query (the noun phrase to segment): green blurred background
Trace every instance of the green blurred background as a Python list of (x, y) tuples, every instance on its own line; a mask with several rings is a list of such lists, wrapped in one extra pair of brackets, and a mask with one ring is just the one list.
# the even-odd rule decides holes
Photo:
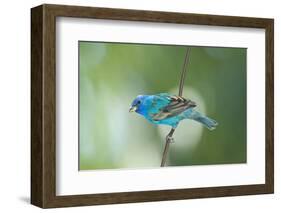
[[(171, 128), (167, 126), (157, 126), (150, 123), (138, 114), (128, 112), (131, 103), (138, 94), (154, 94), (164, 92), (177, 95), (180, 76), (186, 50), (186, 46), (132, 44), (85, 42), (79, 41), (79, 81), (80, 86), (79, 115), (80, 120), (79, 137), (79, 170), (151, 167), (159, 167), (165, 143), (165, 137)], [(183, 96), (196, 102), (198, 111), (216, 120), (219, 124), (215, 130), (210, 131), (195, 121), (185, 120), (180, 123), (174, 135), (175, 143), (170, 146), (167, 163), (170, 166), (218, 164), (239, 163), (246, 163), (246, 48), (191, 47), (190, 57)]]

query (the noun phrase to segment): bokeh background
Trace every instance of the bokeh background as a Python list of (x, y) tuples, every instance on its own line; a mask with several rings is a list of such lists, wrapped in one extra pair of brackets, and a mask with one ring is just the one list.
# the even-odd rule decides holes
[[(154, 94), (164, 92), (177, 95), (180, 76), (186, 50), (185, 46), (109, 43), (79, 41), (79, 85), (80, 89), (79, 106), (79, 169), (81, 170), (159, 167), (165, 143), (165, 137), (171, 128), (167, 126), (157, 126), (150, 123), (138, 114), (128, 112), (131, 103), (138, 94)], [(195, 47), (191, 47), (190, 56), (183, 96), (196, 102), (198, 111), (216, 120), (219, 124), (215, 130), (210, 131), (195, 121), (185, 120), (180, 123), (174, 135), (175, 143), (170, 146), (167, 162), (167, 166), (199, 165), (241, 163), (246, 163), (246, 48)]]

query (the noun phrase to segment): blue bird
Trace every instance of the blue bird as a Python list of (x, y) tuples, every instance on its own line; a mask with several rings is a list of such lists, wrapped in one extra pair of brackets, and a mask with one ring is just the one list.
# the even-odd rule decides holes
[(135, 112), (145, 117), (149, 121), (154, 124), (160, 124), (167, 125), (171, 126), (173, 131), (175, 130), (181, 120), (185, 119), (189, 119), (194, 120), (202, 124), (210, 130), (215, 129), (218, 124), (216, 121), (201, 114), (193, 108), (196, 108), (196, 103), (192, 101), (179, 96), (173, 95), (166, 93), (162, 93), (154, 95), (140, 95), (135, 98), (132, 103), (129, 112)]

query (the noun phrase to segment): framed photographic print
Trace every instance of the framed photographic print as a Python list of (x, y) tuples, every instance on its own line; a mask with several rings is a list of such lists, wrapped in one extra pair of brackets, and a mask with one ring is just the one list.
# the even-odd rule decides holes
[(177, 13), (56, 5), (42, 5), (31, 9), (31, 124), (31, 203), (42, 208), (169, 200), (274, 193), (274, 156), (273, 152), (274, 110), (274, 24), (273, 19)]

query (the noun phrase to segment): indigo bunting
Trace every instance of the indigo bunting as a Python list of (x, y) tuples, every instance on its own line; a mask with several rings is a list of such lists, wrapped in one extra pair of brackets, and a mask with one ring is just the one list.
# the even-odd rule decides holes
[(173, 131), (175, 130), (181, 120), (186, 119), (190, 119), (198, 122), (202, 124), (210, 130), (213, 130), (218, 124), (216, 121), (201, 114), (193, 108), (196, 108), (196, 103), (192, 101), (179, 96), (173, 95), (166, 93), (162, 93), (154, 95), (140, 95), (135, 98), (132, 103), (129, 112), (135, 112), (145, 117), (149, 121), (155, 124), (160, 124), (167, 125), (171, 126)]

